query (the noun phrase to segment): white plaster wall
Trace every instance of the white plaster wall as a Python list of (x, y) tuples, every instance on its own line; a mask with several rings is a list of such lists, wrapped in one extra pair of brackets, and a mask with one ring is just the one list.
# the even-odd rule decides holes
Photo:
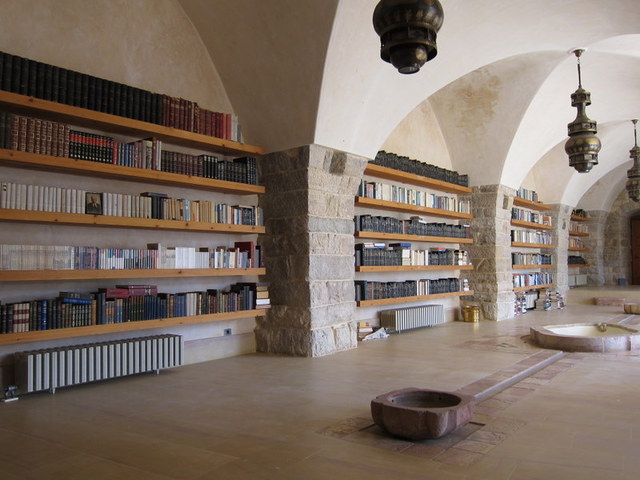
[(219, 76), (197, 32), (176, 0), (0, 0), (0, 49), (10, 53), (160, 93), (186, 98), (197, 102), (206, 108), (230, 113), (232, 109)]

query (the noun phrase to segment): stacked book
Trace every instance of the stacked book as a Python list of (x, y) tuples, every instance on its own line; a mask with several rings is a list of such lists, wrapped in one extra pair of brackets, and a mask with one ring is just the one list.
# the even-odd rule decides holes
[(0, 333), (15, 333), (106, 324), (201, 315), (268, 308), (268, 297), (257, 299), (259, 292), (265, 292), (263, 284), (251, 283), (237, 283), (225, 289), (209, 289), (204, 291), (173, 293), (159, 293), (156, 285), (117, 285), (111, 288), (102, 288), (93, 293), (71, 292), (61, 292), (55, 299), (42, 299), (0, 304)]
[(0, 51), (0, 89), (10, 92), (119, 116), (239, 142), (242, 138), (241, 128), (235, 115), (231, 114), (216, 112), (202, 108), (195, 102), (141, 89), (82, 73), (6, 53)]

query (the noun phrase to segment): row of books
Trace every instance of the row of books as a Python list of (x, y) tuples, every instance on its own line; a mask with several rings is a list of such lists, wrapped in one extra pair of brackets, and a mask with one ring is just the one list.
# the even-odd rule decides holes
[(355, 245), (355, 266), (416, 266), (439, 265), (447, 266), (462, 265), (469, 265), (469, 259), (468, 252), (461, 250), (435, 248), (427, 249), (412, 249), (410, 243), (393, 243), (388, 245), (378, 242), (366, 242)]
[(552, 255), (548, 254), (534, 253), (512, 252), (512, 265), (552, 265)]
[(80, 189), (15, 183), (11, 182), (0, 182), (0, 208), (36, 211), (85, 214), (154, 219), (247, 225), (264, 225), (263, 211), (260, 207), (251, 205), (231, 205), (203, 200), (197, 200), (170, 198), (167, 194), (147, 192), (137, 195), (123, 194), (107, 192), (90, 192)]
[(105, 288), (93, 293), (61, 292), (58, 297), (51, 299), (42, 299), (0, 304), (0, 333), (12, 333), (128, 322), (201, 315), (265, 308), (269, 306), (268, 288), (265, 284), (251, 283), (237, 283), (224, 290), (216, 289), (209, 289), (205, 291), (172, 293), (158, 293), (156, 286), (121, 285), (114, 288)]
[(358, 190), (358, 196), (363, 197), (418, 206), (444, 210), (462, 213), (470, 213), (470, 201), (461, 199), (453, 195), (438, 195), (426, 191), (389, 184), (368, 181), (362, 180)]
[(589, 229), (588, 225), (581, 222), (572, 222), (574, 221), (570, 222), (570, 231), (572, 232), (585, 233), (585, 234), (589, 233)]
[(568, 258), (568, 264), (571, 265), (586, 265), (587, 263), (585, 259), (581, 256), (575, 255), (569, 255)]
[[(457, 278), (444, 278), (440, 279), (428, 279), (384, 282), (365, 280), (355, 280), (355, 297), (356, 301), (360, 301), (380, 299), (409, 297), (452, 292), (469, 291), (468, 282), (464, 282)], [(467, 290), (461, 290), (461, 284)]]
[(513, 288), (553, 284), (553, 274), (546, 272), (537, 272), (533, 273), (525, 273), (513, 274)]
[(240, 142), (242, 138), (241, 128), (235, 115), (213, 111), (202, 108), (195, 102), (145, 90), (11, 54), (0, 52), (0, 89), (19, 94), (119, 116)]
[(539, 202), (538, 198), (538, 194), (535, 191), (522, 188), (521, 188), (516, 191), (516, 196), (523, 199), (535, 202)]
[(551, 216), (545, 215), (526, 209), (516, 207), (512, 207), (512, 219), (535, 223), (543, 225), (552, 226), (552, 220)]
[(573, 209), (572, 212), (572, 216), (582, 217), (583, 218), (588, 219), (589, 217), (589, 215), (587, 211), (583, 209)]
[(536, 231), (526, 230), (513, 229), (511, 232), (511, 241), (514, 242), (535, 244), (546, 245), (552, 245), (552, 236), (548, 233), (544, 231)]
[(468, 175), (459, 174), (458, 172), (439, 167), (404, 156), (396, 155), (398, 154), (383, 151), (379, 151), (374, 159), (371, 163), (390, 168), (446, 182), (468, 187), (469, 183)]
[(120, 142), (110, 136), (80, 131), (62, 123), (0, 111), (0, 148), (74, 159), (136, 168), (157, 170), (167, 172), (255, 185), (259, 184), (256, 157), (243, 157), (228, 159), (214, 155), (195, 155), (165, 150), (160, 140), (152, 138), (128, 142)]
[(244, 242), (235, 242), (233, 246), (201, 247), (166, 247), (160, 244), (148, 244), (145, 249), (125, 248), (106, 248), (91, 246), (13, 245), (0, 244), (0, 270), (19, 271), (62, 270), (113, 270), (168, 269), (250, 268), (262, 266), (261, 246), (249, 241)]
[(571, 237), (569, 237), (569, 247), (572, 248), (585, 248), (585, 244), (583, 240), (579, 238)]
[(464, 225), (450, 224), (439, 222), (428, 222), (424, 217), (414, 216), (407, 220), (399, 219), (393, 217), (383, 216), (376, 216), (368, 215), (359, 215), (354, 217), (355, 231), (375, 232), (414, 235), (459, 238), (470, 238), (471, 234), (469, 225)]

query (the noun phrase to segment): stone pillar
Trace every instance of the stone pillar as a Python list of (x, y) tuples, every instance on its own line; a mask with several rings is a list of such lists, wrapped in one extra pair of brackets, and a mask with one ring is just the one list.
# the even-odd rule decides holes
[[(555, 245), (554, 254), (554, 268), (546, 271), (553, 273), (555, 289), (565, 296), (569, 288), (568, 281), (568, 276), (569, 272), (568, 261), (569, 230), (572, 207), (561, 204), (553, 204), (553, 209), (547, 213), (552, 217), (553, 228), (550, 232), (552, 237), (552, 244)], [(542, 249), (543, 254), (549, 250)]]
[(255, 330), (257, 350), (263, 352), (315, 357), (329, 354), (357, 347), (357, 332), (354, 320), (355, 307), (354, 294), (354, 238), (353, 233), (354, 199), (367, 159), (315, 145), (312, 145), (266, 155), (261, 163), (261, 175), (267, 192), (261, 199), (264, 210), (267, 233), (262, 240), (264, 247), (271, 306), (267, 315), (259, 319)]
[(475, 295), (461, 298), (462, 305), (477, 304), (481, 306), (482, 319), (498, 321), (514, 317), (514, 297), (512, 280), (510, 226), (511, 212), (515, 190), (501, 185), (474, 186), (471, 197), (472, 227), (474, 243), (467, 247), (475, 270), (466, 273)]
[(584, 238), (584, 244), (590, 250), (582, 254), (589, 266), (586, 270), (588, 275), (587, 280), (588, 285), (605, 285), (604, 262), (606, 225), (608, 212), (600, 210), (593, 210), (588, 212), (589, 216), (589, 220), (587, 223), (589, 230), (589, 236)]

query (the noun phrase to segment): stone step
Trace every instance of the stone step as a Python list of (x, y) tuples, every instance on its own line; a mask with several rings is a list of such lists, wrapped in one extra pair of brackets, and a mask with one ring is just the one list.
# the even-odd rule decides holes
[(511, 386), (534, 374), (548, 366), (563, 358), (566, 354), (565, 352), (550, 350), (545, 350), (536, 353), (518, 362), (510, 367), (500, 370), (490, 375), (458, 389), (455, 393), (460, 393), (473, 396), (476, 402), (481, 402), (493, 396)]

